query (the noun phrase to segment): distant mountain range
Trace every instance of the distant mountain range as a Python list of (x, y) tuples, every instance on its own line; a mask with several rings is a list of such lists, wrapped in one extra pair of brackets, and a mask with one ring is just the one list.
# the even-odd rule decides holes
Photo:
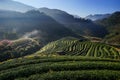
[[(76, 37), (87, 36), (102, 37), (102, 38), (106, 36), (108, 33), (109, 32), (110, 34), (113, 32), (109, 31), (113, 29), (108, 29), (108, 25), (106, 24), (110, 24), (109, 20), (108, 19), (112, 16), (113, 16), (112, 14), (108, 14), (90, 15), (85, 18), (76, 17), (64, 11), (56, 9), (42, 8), (40, 8), (38, 9), (16, 1), (10, 0), (0, 0), (0, 40), (5, 39), (16, 39), (22, 37), (30, 37), (39, 39), (42, 42), (46, 44), (46, 43), (59, 39), (63, 37), (70, 36)], [(114, 21), (117, 21), (118, 18), (116, 16)], [(116, 25), (116, 24), (117, 23), (113, 24)], [(105, 22), (108, 21), (107, 23)], [(89, 19), (91, 20), (88, 20)]]
[(105, 19), (103, 18), (107, 18), (112, 14), (96, 14), (94, 15), (89, 15), (85, 17), (85, 19), (89, 19), (93, 21), (98, 20)]

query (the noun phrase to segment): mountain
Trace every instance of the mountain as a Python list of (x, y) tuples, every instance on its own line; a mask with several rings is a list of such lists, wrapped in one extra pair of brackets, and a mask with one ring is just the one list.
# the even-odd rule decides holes
[(82, 56), (93, 57), (108, 58), (115, 58), (115, 59), (119, 57), (120, 56), (119, 51), (116, 50), (118, 49), (114, 49), (116, 48), (103, 43), (99, 43), (87, 41), (82, 40), (75, 38), (70, 38), (66, 37), (68, 38), (63, 38), (59, 40), (55, 41), (52, 42), (43, 47), (41, 50), (36, 53), (36, 54), (40, 55), (38, 54), (42, 55), (40, 54), (46, 55), (44, 54), (48, 55), (52, 54), (56, 55), (54, 54), (61, 55), (72, 55), (72, 56), (76, 55), (79, 56), (77, 55)]
[(94, 15), (89, 15), (85, 17), (85, 19), (89, 19), (93, 21), (98, 20), (105, 19), (103, 18), (107, 18), (112, 14), (96, 14)]
[[(96, 24), (95, 24), (91, 21), (87, 20), (77, 17), (76, 17), (73, 15), (71, 15), (67, 13), (64, 11), (55, 9), (41, 8), (38, 10), (41, 12), (43, 12), (48, 16), (54, 19), (55, 20), (57, 21), (55, 22), (62, 24), (60, 25), (64, 26), (76, 34), (90, 36), (100, 37), (104, 37), (104, 36), (107, 32), (104, 28)], [(0, 0), (0, 10), (3, 11), (1, 10), (6, 11), (4, 10), (9, 11), (7, 10), (12, 11), (25, 12), (31, 10), (37, 10), (36, 8), (29, 6), (13, 0)], [(6, 12), (1, 12), (1, 14), (5, 14), (0, 16), (8, 17), (16, 15), (16, 16), (20, 16), (22, 15), (16, 12), (12, 15)], [(18, 37), (20, 35), (16, 35), (13, 31), (12, 33), (9, 33), (10, 38), (14, 39)], [(2, 35), (4, 34), (3, 30), (2, 32), (0, 30), (1, 35), (2, 34), (1, 37), (5, 37)], [(15, 38), (11, 37), (11, 36), (15, 35)], [(15, 33), (16, 32), (16, 28), (14, 28)], [(31, 25), (35, 24), (37, 23), (34, 23)], [(6, 35), (8, 35), (7, 32)], [(33, 12), (32, 14), (34, 14)], [(12, 23), (11, 21), (10, 23)], [(17, 24), (19, 24), (18, 22)], [(8, 29), (7, 27), (6, 29)]]
[(57, 21), (63, 24), (69, 23), (72, 22), (79, 22), (79, 19), (78, 18), (74, 18), (74, 16), (69, 14), (66, 12), (61, 10), (55, 9), (43, 8), (39, 8), (39, 11), (42, 12), (43, 12), (48, 15), (55, 19)]
[(12, 11), (0, 11), (0, 31), (1, 35), (0, 37), (1, 41), (3, 39), (15, 39), (23, 37), (27, 38), (26, 37), (38, 38), (41, 42), (43, 42), (45, 44), (51, 41), (59, 39), (66, 36), (74, 36), (78, 37), (77, 35), (67, 28), (63, 25), (59, 23), (50, 17), (43, 13), (38, 12), (40, 11), (34, 10), (30, 10), (32, 11), (29, 11), (25, 13), (16, 12)]
[(113, 44), (120, 45), (120, 11), (118, 11), (114, 13), (109, 17), (101, 20), (96, 21), (96, 23), (102, 25), (103, 26), (108, 30), (109, 34), (106, 36), (107, 42)]
[(25, 12), (30, 10), (35, 9), (34, 7), (30, 6), (27, 5), (13, 0), (0, 0), (0, 10), (10, 10), (14, 11)]
[(38, 10), (41, 12), (43, 12), (57, 21), (73, 31), (74, 32), (81, 35), (93, 36), (102, 37), (107, 33), (106, 29), (92, 22), (92, 21), (81, 18), (76, 17), (78, 18), (74, 17), (76, 16), (71, 15), (64, 11), (56, 9), (41, 8)]

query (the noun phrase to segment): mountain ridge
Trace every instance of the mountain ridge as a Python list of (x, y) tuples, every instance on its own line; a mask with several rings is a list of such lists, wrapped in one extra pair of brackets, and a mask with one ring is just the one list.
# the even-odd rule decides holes
[[(0, 18), (1, 16), (0, 25), (1, 23), (0, 30), (1, 28), (0, 32), (2, 32), (1, 35), (2, 33), (1, 39), (3, 39), (2, 36), (4, 37), (6, 36), (6, 39), (10, 39), (8, 38), (7, 37), (10, 37), (10, 33), (14, 33), (14, 36), (17, 35), (18, 37), (19, 38), (25, 35), (26, 34), (31, 33), (29, 34), (34, 33), (35, 33), (35, 35), (30, 37), (37, 37), (41, 40), (46, 43), (47, 42), (54, 40), (56, 40), (63, 37), (68, 36), (76, 36), (78, 35), (74, 33), (63, 25), (59, 23), (50, 17), (43, 13), (39, 13), (41, 12), (34, 10), (30, 10), (32, 11), (29, 11), (25, 13), (16, 12), (12, 11), (14, 12), (9, 11), (5, 14), (1, 12), (0, 15), (1, 15)], [(9, 16), (6, 17), (6, 14), (9, 13)], [(12, 36), (13, 38), (13, 35), (11, 35)], [(52, 37), (54, 38), (51, 38)]]
[(105, 19), (103, 18), (107, 18), (112, 14), (95, 14), (93, 15), (89, 15), (85, 17), (85, 19), (89, 19), (93, 21), (100, 20)]
[(107, 32), (105, 28), (96, 24), (90, 20), (89, 20), (82, 18), (75, 18), (74, 15), (72, 15), (64, 11), (56, 9), (43, 8), (39, 8), (39, 11), (42, 12), (43, 12), (48, 15), (54, 19), (58, 22), (62, 24), (66, 27), (70, 29), (74, 32), (82, 35), (86, 35), (90, 36), (101, 37), (105, 36), (106, 33), (107, 35)]
[(109, 17), (101, 20), (97, 20), (96, 23), (101, 25), (105, 27), (108, 31), (109, 32), (107, 36), (106, 34), (106, 37), (105, 37), (108, 43), (115, 44), (116, 45), (120, 45), (120, 11), (118, 11), (116, 12), (110, 15), (112, 16)]
[(0, 10), (8, 10), (12, 11), (25, 12), (33, 9), (37, 9), (36, 8), (25, 4), (17, 1), (11, 0), (0, 0)]

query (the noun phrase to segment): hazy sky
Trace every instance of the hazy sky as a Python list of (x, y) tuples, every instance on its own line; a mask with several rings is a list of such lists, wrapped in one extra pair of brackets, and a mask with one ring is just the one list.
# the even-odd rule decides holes
[(109, 13), (117, 11), (120, 11), (120, 0), (14, 0), (17, 1), (30, 5), (34, 7), (40, 8), (41, 7), (46, 7), (54, 9), (52, 8), (54, 8), (63, 10), (69, 12), (71, 14), (76, 14), (82, 17), (86, 16), (90, 14), (100, 14)]

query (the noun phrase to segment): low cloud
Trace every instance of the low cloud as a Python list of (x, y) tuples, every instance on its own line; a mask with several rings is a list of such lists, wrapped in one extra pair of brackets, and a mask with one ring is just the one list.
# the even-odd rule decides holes
[(23, 37), (24, 38), (29, 38), (38, 34), (40, 32), (38, 30), (34, 30), (34, 31), (26, 33)]

